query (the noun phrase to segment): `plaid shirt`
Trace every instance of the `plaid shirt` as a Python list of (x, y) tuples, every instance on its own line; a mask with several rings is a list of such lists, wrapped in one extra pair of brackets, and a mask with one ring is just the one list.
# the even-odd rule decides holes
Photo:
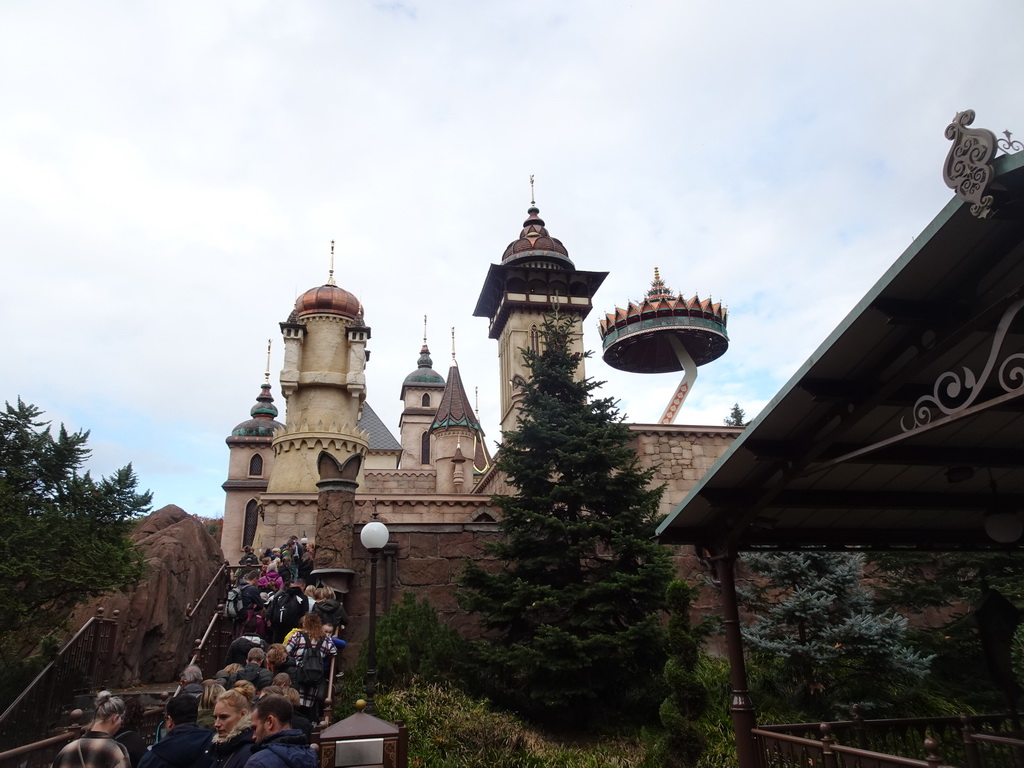
[(95, 731), (89, 731), (81, 739), (70, 742), (63, 748), (54, 761), (53, 768), (132, 768), (126, 748), (106, 733)]
[[(286, 644), (286, 651), (296, 660), (296, 671), (301, 665), (305, 654), (310, 647), (308, 636), (303, 632), (295, 632)], [(300, 695), (300, 706), (311, 707), (319, 700), (320, 685), (306, 686), (295, 685), (296, 689)], [(337, 650), (331, 638), (325, 636), (314, 646), (319, 650), (327, 668), (331, 657), (337, 655)], [(325, 680), (327, 672), (325, 668)]]

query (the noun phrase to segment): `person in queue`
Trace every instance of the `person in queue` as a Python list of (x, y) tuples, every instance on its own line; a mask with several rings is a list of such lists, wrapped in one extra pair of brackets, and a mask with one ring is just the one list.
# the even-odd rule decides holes
[(157, 743), (153, 745), (140, 762), (139, 768), (208, 768), (212, 760), (206, 753), (214, 733), (197, 725), (198, 708), (199, 700), (190, 694), (182, 693), (169, 699), (166, 706), (166, 715), (167, 735)]
[(126, 747), (112, 737), (119, 729), (125, 713), (125, 702), (121, 698), (113, 696), (109, 691), (102, 691), (96, 696), (94, 718), (87, 731), (82, 737), (65, 745), (53, 762), (53, 768), (131, 768), (130, 758)]
[(214, 706), (213, 728), (215, 733), (207, 753), (212, 759), (211, 768), (243, 768), (254, 748), (253, 731), (250, 719), (251, 702), (238, 691), (232, 690), (221, 693)]
[(268, 695), (259, 699), (253, 707), (250, 715), (253, 725), (256, 744), (252, 754), (246, 763), (244, 768), (316, 768), (316, 757), (314, 752), (308, 745), (306, 738), (300, 730), (292, 728), (293, 707), (285, 697), (280, 695)]

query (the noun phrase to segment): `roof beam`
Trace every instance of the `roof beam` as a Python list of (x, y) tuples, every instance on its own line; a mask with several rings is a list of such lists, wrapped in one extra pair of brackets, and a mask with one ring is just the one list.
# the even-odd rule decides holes
[[(993, 495), (989, 492), (917, 492), (820, 490), (787, 489), (776, 493), (769, 503), (765, 503), (761, 490), (723, 489), (706, 488), (699, 492), (714, 507), (745, 509), (757, 502), (758, 509), (785, 508), (799, 509), (834, 510), (867, 509), (874, 510), (894, 509), (915, 510), (926, 513), (938, 510), (976, 510), (980, 513), (993, 504)], [(999, 493), (998, 502), (1018, 509), (1024, 507), (1024, 494), (1011, 494)]]
[[(850, 453), (847, 463), (905, 466), (960, 466), (1006, 468), (1024, 468), (1024, 450), (967, 446), (928, 446), (894, 445), (869, 454), (854, 454), (864, 446), (853, 443), (837, 443), (822, 454), (822, 461), (830, 461)], [(749, 440), (743, 445), (760, 460), (793, 460), (801, 455), (802, 444), (797, 441)]]

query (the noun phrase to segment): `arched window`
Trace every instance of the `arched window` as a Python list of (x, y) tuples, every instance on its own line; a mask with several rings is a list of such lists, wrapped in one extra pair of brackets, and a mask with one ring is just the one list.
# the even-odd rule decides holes
[(251, 499), (246, 505), (243, 529), (243, 535), (242, 546), (252, 546), (256, 531), (258, 520), (258, 505), (255, 499)]
[(536, 325), (532, 325), (530, 331), (530, 349), (535, 353), (539, 353), (540, 349), (540, 336), (539, 331)]
[(263, 459), (261, 454), (257, 453), (250, 458), (248, 476), (262, 476), (263, 472)]
[(430, 407), (430, 397), (428, 393), (423, 394), (421, 403), (423, 407)]
[(426, 465), (430, 465), (430, 435), (429, 431), (425, 431), (422, 436), (421, 441), (421, 464)]

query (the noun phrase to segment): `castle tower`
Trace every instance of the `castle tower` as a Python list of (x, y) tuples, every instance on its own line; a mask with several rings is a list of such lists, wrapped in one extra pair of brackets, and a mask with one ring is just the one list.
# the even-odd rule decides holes
[(402, 384), (400, 397), (404, 405), (400, 420), (400, 439), (402, 447), (400, 466), (404, 469), (416, 469), (430, 466), (432, 457), (430, 430), (445, 388), (445, 379), (432, 368), (432, 362), (425, 335), (416, 369), (405, 378)]
[[(520, 237), (507, 246), (500, 264), (490, 265), (473, 316), (489, 318), (489, 337), (499, 341), (500, 401), (501, 430), (506, 431), (515, 427), (517, 407), (520, 399), (519, 384), (530, 376), (524, 362), (522, 349), (538, 347), (544, 315), (556, 310), (573, 315), (576, 328), (576, 351), (583, 352), (582, 321), (591, 310), (593, 297), (608, 273), (576, 270), (563, 243), (549, 235), (536, 205), (532, 201)], [(585, 376), (582, 363), (578, 375)]]
[(268, 486), (267, 493), (317, 493), (318, 462), (321, 451), (327, 451), (341, 466), (354, 455), (365, 457), (368, 450), (368, 436), (358, 425), (366, 390), (365, 380), (366, 346), (371, 330), (365, 325), (361, 304), (354, 295), (336, 285), (332, 277), (327, 284), (308, 290), (298, 298), (288, 319), (280, 324), (285, 343), (284, 367), (281, 373), (281, 388), (286, 400), (285, 428), (276, 433), (273, 443), (275, 462)]
[(467, 473), (465, 452), (472, 448), (474, 457), (472, 469), (479, 472), (487, 468), (489, 461), (485, 448), (482, 428), (469, 402), (454, 355), (443, 394), (430, 428), (436, 473), (436, 489), (438, 493), (447, 494), (471, 492), (475, 483), (471, 473)]
[[(272, 444), (274, 432), (285, 427), (276, 420), (279, 411), (274, 404), (269, 381), (265, 381), (250, 412), (250, 418), (237, 425), (226, 440), (229, 450), (228, 478), (222, 486), (226, 493), (221, 545), (225, 555), (233, 563), (243, 554), (243, 547), (258, 544), (255, 538), (259, 515), (259, 495), (267, 489), (269, 476), (274, 462)], [(269, 380), (269, 369), (266, 376)]]

